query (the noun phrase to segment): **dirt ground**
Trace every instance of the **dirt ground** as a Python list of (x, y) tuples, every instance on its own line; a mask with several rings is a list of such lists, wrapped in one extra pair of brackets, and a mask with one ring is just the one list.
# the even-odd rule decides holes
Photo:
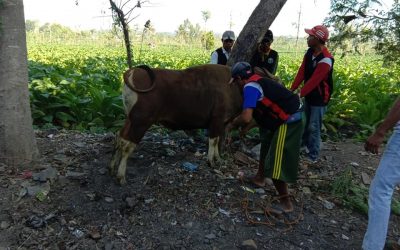
[[(348, 209), (328, 191), (333, 179), (350, 166), (354, 169), (356, 181), (368, 183), (378, 163), (379, 157), (365, 153), (361, 144), (350, 140), (324, 143), (321, 162), (317, 165), (308, 167), (302, 163), (298, 183), (290, 187), (297, 211), (291, 216), (271, 216), (263, 211), (277, 199), (273, 186), (258, 189), (237, 179), (237, 175), (240, 170), (248, 175), (256, 172), (257, 162), (246, 156), (247, 151), (236, 153), (235, 146), (227, 151), (224, 163), (218, 168), (210, 168), (206, 162), (206, 142), (199, 140), (193, 140), (182, 132), (167, 133), (156, 128), (146, 134), (138, 149), (133, 153), (128, 162), (127, 186), (120, 186), (108, 174), (108, 166), (111, 157), (113, 134), (98, 135), (53, 129), (35, 132), (42, 157), (40, 163), (28, 166), (25, 171), (18, 168), (11, 163), (0, 166), (0, 249), (217, 249), (359, 249), (367, 222), (366, 216)], [(400, 237), (399, 217), (392, 214), (388, 238), (398, 241)], [(182, 163), (192, 163), (198, 168), (194, 171), (186, 170)], [(256, 144), (255, 138), (246, 142), (248, 148)]]

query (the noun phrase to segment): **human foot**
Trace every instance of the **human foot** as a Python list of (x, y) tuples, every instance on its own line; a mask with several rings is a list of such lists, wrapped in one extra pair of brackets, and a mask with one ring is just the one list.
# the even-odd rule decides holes
[(264, 177), (260, 177), (256, 175), (257, 176), (251, 177), (242, 176), (241, 179), (244, 183), (253, 185), (259, 188), (261, 188), (265, 187), (266, 183), (265, 179)]
[(271, 205), (271, 212), (275, 212), (276, 214), (289, 213), (294, 211), (294, 208), (291, 202), (283, 202), (281, 201), (280, 203), (276, 203)]

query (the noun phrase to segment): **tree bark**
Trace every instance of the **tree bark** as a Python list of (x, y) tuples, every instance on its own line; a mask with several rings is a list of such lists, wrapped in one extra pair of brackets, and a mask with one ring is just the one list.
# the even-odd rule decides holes
[(127, 54), (127, 63), (129, 68), (132, 68), (132, 59), (133, 55), (132, 54), (132, 50), (130, 41), (129, 28), (125, 15), (122, 10), (123, 9), (118, 8), (114, 1), (112, 0), (110, 0), (111, 9), (116, 13), (118, 17), (118, 21), (120, 22), (123, 32), (124, 38), (124, 42)]
[(32, 125), (32, 120), (29, 100), (28, 79), (27, 54), (25, 26), (23, 0), (3, 0), (0, 6), (0, 105), (0, 162), (10, 165), (19, 165), (23, 163), (28, 163), (37, 158), (38, 152), (34, 133)]
[(232, 50), (232, 54), (229, 59), (227, 64), (231, 66), (235, 63), (240, 61), (244, 61), (249, 62), (252, 56), (255, 52), (257, 48), (257, 42), (262, 39), (262, 38), (270, 26), (277, 16), (287, 0), (260, 0), (260, 2), (254, 10), (243, 29), (239, 35)]

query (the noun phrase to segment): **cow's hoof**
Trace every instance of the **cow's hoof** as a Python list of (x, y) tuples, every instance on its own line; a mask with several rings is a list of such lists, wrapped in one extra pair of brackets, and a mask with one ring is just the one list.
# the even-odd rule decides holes
[(117, 176), (118, 183), (122, 186), (126, 185), (127, 184), (126, 179), (124, 176)]
[(224, 164), (224, 160), (223, 159), (219, 157), (220, 158), (217, 158), (215, 162), (217, 162), (214, 164), (218, 164), (216, 165), (220, 166)]
[(208, 165), (213, 168), (215, 168), (219, 166), (222, 166), (224, 164), (224, 160), (221, 158), (218, 158), (214, 159), (212, 161), (208, 160)]
[(115, 176), (116, 172), (116, 170), (115, 166), (111, 164), (108, 169), (109, 171), (110, 176)]

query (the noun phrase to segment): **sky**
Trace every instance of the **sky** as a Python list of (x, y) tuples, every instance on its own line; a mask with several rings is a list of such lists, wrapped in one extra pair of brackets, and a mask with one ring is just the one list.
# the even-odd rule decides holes
[[(150, 0), (150, 3), (135, 11), (132, 15), (139, 15), (131, 23), (142, 28), (146, 21), (150, 19), (153, 26), (157, 32), (175, 32), (180, 24), (187, 18), (194, 24), (198, 23), (201, 27), (218, 33), (222, 33), (226, 30), (231, 29), (238, 35), (260, 0)], [(52, 23), (58, 23), (76, 30), (95, 29), (109, 29), (112, 23), (108, 0), (79, 0), (78, 7), (75, 3), (75, 0), (24, 0), (25, 20), (36, 20), (43, 24), (47, 22)], [(297, 32), (296, 25), (298, 21), (299, 12), (301, 7), (300, 32), (304, 32), (304, 28), (310, 28), (323, 22), (324, 18), (328, 15), (330, 6), (330, 0), (288, 0), (284, 6), (270, 28), (273, 32), (275, 36), (296, 36)], [(202, 11), (209, 11), (211, 14), (210, 18), (205, 25), (202, 15)], [(230, 23), (234, 24), (230, 28)]]

